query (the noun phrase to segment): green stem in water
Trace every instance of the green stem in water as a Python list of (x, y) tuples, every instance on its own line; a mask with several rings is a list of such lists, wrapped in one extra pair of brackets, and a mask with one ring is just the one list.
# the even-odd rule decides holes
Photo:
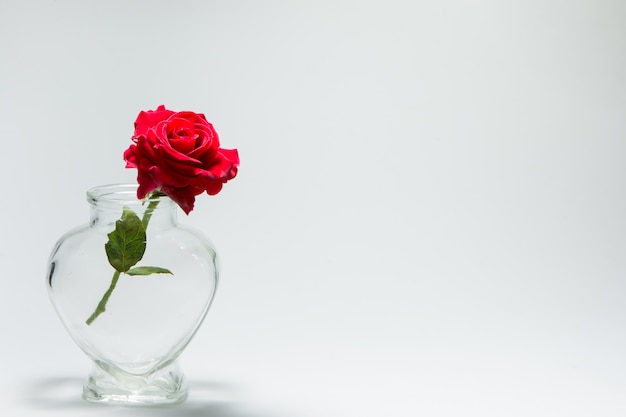
[[(116, 286), (120, 276), (121, 272), (116, 270), (113, 275), (111, 283), (108, 289), (98, 304), (95, 310), (90, 317), (86, 320), (86, 324), (90, 325), (98, 316), (106, 311), (106, 305), (112, 293)], [(146, 230), (153, 213), (159, 203), (159, 200), (152, 200), (149, 204), (143, 214), (142, 219), (142, 224), (145, 230)]]

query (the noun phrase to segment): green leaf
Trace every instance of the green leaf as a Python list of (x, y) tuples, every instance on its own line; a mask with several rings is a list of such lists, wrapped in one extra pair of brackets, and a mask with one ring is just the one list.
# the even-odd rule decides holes
[(126, 272), (134, 265), (141, 260), (146, 249), (146, 233), (142, 222), (136, 214), (128, 207), (124, 207), (121, 219), (116, 222), (115, 230), (108, 234), (109, 240), (105, 245), (105, 250), (110, 264), (119, 272)]
[(158, 267), (148, 266), (141, 266), (130, 269), (125, 273), (129, 275), (136, 276), (141, 275), (141, 276), (153, 274), (172, 274), (172, 272), (167, 269)]

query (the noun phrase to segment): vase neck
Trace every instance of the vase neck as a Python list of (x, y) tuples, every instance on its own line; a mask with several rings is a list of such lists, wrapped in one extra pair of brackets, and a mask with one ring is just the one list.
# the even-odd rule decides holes
[(122, 218), (124, 210), (129, 210), (142, 221), (148, 230), (153, 230), (175, 226), (177, 222), (177, 205), (168, 197), (163, 197), (148, 198), (142, 201), (137, 199), (136, 194), (137, 185), (113, 185), (93, 188), (87, 192), (87, 199), (91, 206), (90, 226), (113, 224)]

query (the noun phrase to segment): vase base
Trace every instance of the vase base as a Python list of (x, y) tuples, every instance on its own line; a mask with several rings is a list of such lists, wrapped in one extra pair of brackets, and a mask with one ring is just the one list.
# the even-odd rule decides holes
[(83, 386), (83, 398), (89, 402), (131, 406), (148, 406), (153, 405), (176, 404), (184, 401), (187, 397), (187, 384), (183, 375), (175, 364), (169, 366), (153, 374), (140, 376), (128, 374), (118, 370), (111, 372), (104, 369), (101, 364), (97, 364), (93, 372)]

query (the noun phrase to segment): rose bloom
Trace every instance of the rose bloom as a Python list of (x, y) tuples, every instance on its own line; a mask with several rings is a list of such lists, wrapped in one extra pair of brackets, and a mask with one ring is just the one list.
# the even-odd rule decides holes
[(167, 109), (162, 105), (155, 110), (144, 111), (140, 112), (135, 122), (135, 130), (132, 138), (133, 144), (123, 153), (127, 168), (137, 168), (138, 172), (137, 180), (139, 184), (137, 196), (141, 200), (152, 191), (158, 191), (167, 195), (180, 206), (185, 213), (189, 214), (193, 209), (196, 196), (204, 192), (214, 196), (220, 191), (224, 183), (236, 176), (239, 164), (238, 149), (221, 149), (217, 132), (202, 114), (188, 111), (176, 112)]

